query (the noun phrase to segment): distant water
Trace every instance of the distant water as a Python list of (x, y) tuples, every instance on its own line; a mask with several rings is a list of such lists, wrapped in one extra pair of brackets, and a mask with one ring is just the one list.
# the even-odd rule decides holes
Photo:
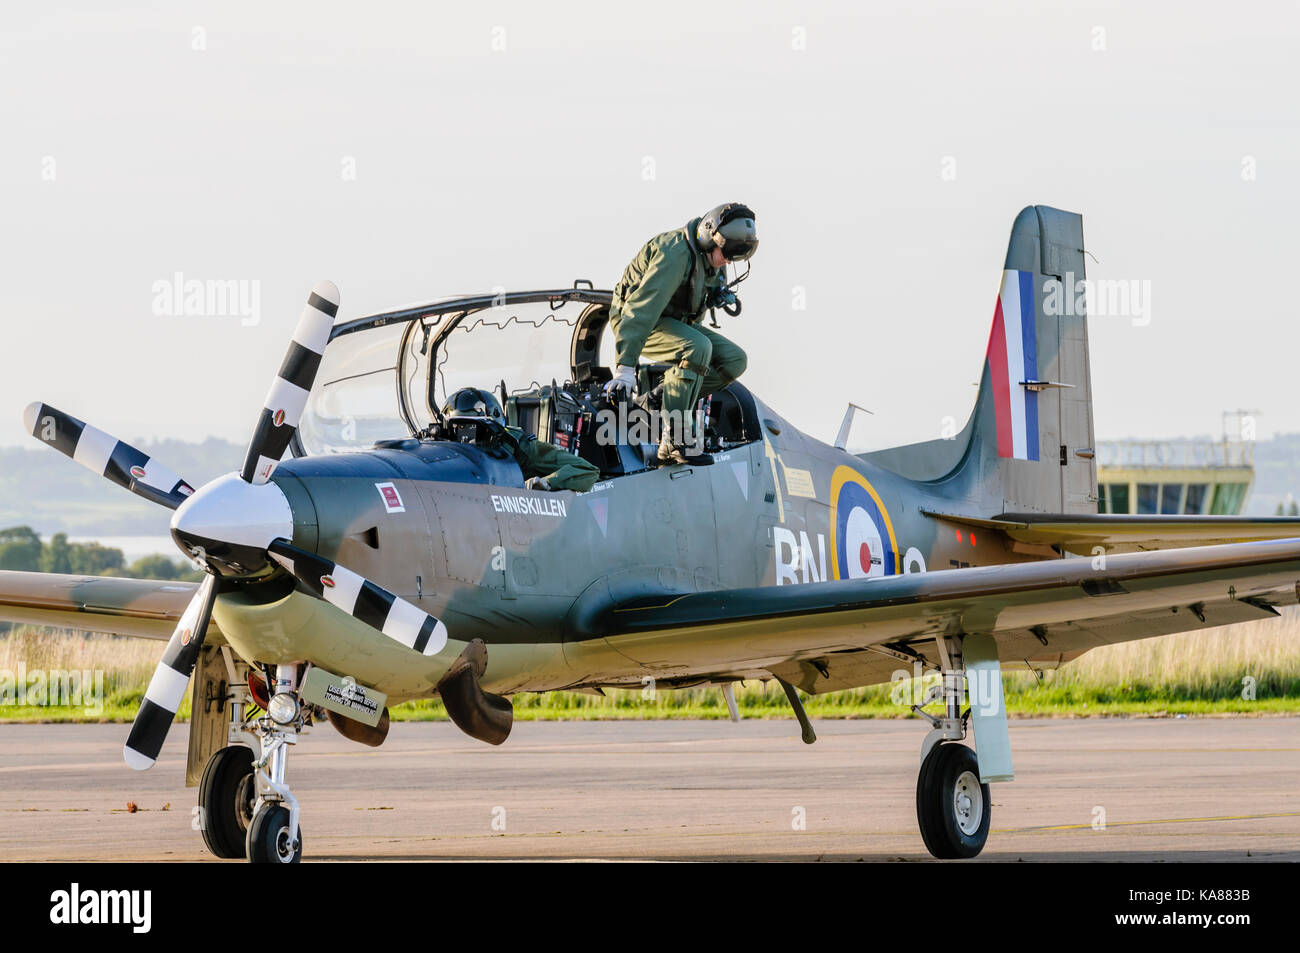
[(170, 536), (70, 536), (68, 542), (83, 543), (97, 542), (104, 547), (122, 549), (126, 563), (130, 563), (145, 556), (161, 554), (179, 563), (183, 558), (181, 552)]

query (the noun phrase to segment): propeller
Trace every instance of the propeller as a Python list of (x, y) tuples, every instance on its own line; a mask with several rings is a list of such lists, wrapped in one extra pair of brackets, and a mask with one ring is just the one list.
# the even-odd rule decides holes
[(126, 763), (135, 770), (146, 770), (155, 763), (184, 695), (204, 642), (212, 609), (218, 590), (218, 579), (210, 573), (204, 579), (178, 622), (146, 691), (123, 750)]
[(239, 573), (252, 562), (273, 561), (297, 578), (308, 592), (348, 613), (388, 637), (427, 657), (443, 651), (449, 637), (445, 623), (342, 565), (293, 545), (294, 515), (284, 492), (269, 480), (298, 427), (338, 310), (339, 292), (330, 281), (316, 284), (303, 310), (278, 373), (269, 390), (240, 471), (219, 477), (197, 490), (136, 448), (39, 401), (24, 409), (24, 424), (38, 439), (132, 492), (175, 510), (170, 526), (177, 543), (204, 562), (208, 573), (185, 610), (157, 666), (123, 750), (129, 766), (141, 771), (155, 764), (200, 654), (217, 596), (229, 586), (216, 570)]
[(24, 425), (32, 435), (95, 473), (144, 498), (174, 510), (194, 492), (194, 488), (176, 474), (138, 449), (47, 404), (35, 402), (26, 407), (23, 414)]
[(448, 633), (444, 623), (385, 589), (333, 561), (298, 548), (281, 539), (273, 542), (269, 548), (270, 557), (291, 573), (313, 594), (403, 645), (426, 656), (437, 655), (446, 645)]
[(300, 316), (291, 341), (259, 415), (241, 470), (215, 479), (198, 490), (141, 451), (80, 420), (38, 401), (24, 410), (24, 424), (33, 435), (79, 463), (136, 494), (175, 511), (170, 525), (177, 543), (204, 562), (207, 573), (181, 617), (150, 682), (124, 748), (124, 758), (133, 769), (144, 770), (155, 764), (199, 657), (218, 594), (229, 587), (217, 570), (238, 574), (252, 565), (272, 561), (296, 577), (306, 590), (425, 657), (443, 651), (449, 635), (443, 622), (344, 566), (293, 545), (294, 514), (282, 490), (269, 480), (299, 425), (339, 308), (339, 291), (330, 281), (317, 283)]
[(303, 310), (277, 376), (269, 390), (247, 451), (241, 474), (243, 480), (254, 485), (266, 484), (298, 427), (338, 310), (339, 291), (332, 282), (322, 281), (315, 286)]

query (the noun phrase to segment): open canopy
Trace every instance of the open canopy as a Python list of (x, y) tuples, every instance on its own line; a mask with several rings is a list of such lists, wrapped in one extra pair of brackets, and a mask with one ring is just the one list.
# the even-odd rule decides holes
[(311, 455), (369, 448), (379, 441), (416, 436), (434, 423), (445, 397), (463, 385), (495, 390), (504, 382), (508, 392), (589, 373), (590, 360), (575, 373), (573, 359), (582, 318), (598, 312), (600, 330), (612, 294), (578, 281), (573, 288), (467, 296), (358, 318), (335, 325), (293, 446), (295, 455)]

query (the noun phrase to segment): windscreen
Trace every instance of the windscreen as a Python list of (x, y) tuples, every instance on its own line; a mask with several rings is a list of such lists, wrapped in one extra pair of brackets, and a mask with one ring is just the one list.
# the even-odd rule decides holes
[(562, 382), (570, 377), (569, 355), (573, 328), (584, 307), (582, 303), (568, 302), (552, 310), (546, 302), (489, 308), (467, 315), (442, 343), (438, 351), (433, 393), (437, 405), (442, 406), (449, 395), (462, 387), (477, 387), (497, 393), (500, 382), (505, 382), (508, 393), (521, 393), (555, 381)]
[(314, 387), (304, 412), (299, 433), (304, 449), (311, 455), (370, 448), (379, 440), (407, 437), (410, 431), (400, 414), (398, 396), (399, 347), (408, 325), (404, 321), (390, 325), (360, 331), (338, 337), (329, 343), (323, 356)]

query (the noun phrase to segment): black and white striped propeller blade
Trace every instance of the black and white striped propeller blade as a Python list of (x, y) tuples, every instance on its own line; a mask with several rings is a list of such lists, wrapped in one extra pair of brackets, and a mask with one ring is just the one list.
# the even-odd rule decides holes
[(217, 592), (217, 578), (209, 574), (204, 579), (183, 614), (169, 641), (147, 689), (124, 748), (124, 757), (128, 765), (135, 770), (144, 770), (154, 765), (184, 695), (204, 642)]
[(448, 633), (444, 623), (410, 603), (346, 568), (323, 557), (295, 547), (283, 540), (276, 540), (268, 548), (270, 556), (291, 573), (312, 593), (405, 646), (427, 656), (434, 656), (446, 646)]
[(193, 487), (173, 472), (138, 449), (80, 420), (41, 402), (34, 402), (25, 408), (23, 416), (25, 426), (32, 435), (92, 471), (142, 497), (172, 509), (176, 508), (195, 491)]
[(323, 281), (315, 286), (302, 312), (278, 374), (269, 391), (247, 452), (241, 475), (244, 481), (257, 485), (267, 482), (291, 440), (299, 424), (338, 310), (339, 292), (333, 282)]

